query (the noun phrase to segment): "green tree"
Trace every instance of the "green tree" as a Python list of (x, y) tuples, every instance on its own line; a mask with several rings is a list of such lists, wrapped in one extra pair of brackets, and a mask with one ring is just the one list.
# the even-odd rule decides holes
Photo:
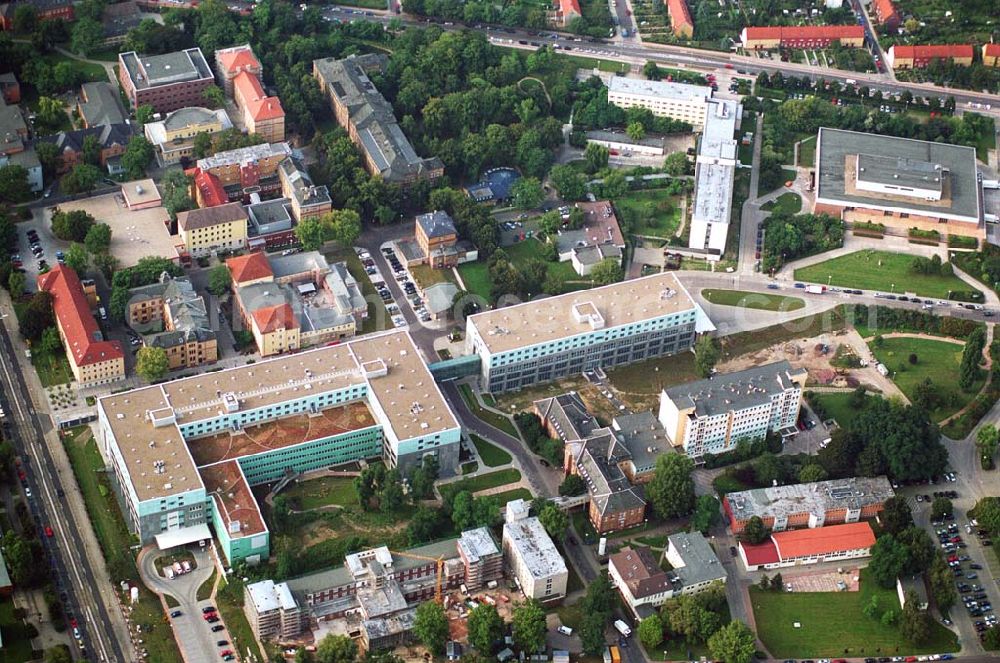
[(53, 327), (49, 327), (44, 330), (39, 344), (39, 348), (42, 353), (51, 356), (58, 354), (62, 349), (62, 342), (57, 328)]
[(61, 644), (56, 646), (46, 649), (44, 659), (45, 663), (72, 663), (73, 660), (67, 645)]
[(202, 97), (207, 107), (214, 109), (221, 108), (225, 102), (225, 95), (222, 89), (217, 86), (213, 85), (204, 90), (202, 93)]
[(354, 641), (348, 636), (328, 634), (320, 642), (316, 649), (315, 656), (317, 663), (353, 663), (357, 656), (357, 647)]
[(84, 245), (73, 241), (65, 253), (64, 260), (66, 265), (75, 271), (79, 275), (83, 275), (89, 265), (90, 257)]
[(658, 81), (662, 79), (662, 73), (658, 65), (655, 61), (647, 61), (644, 66), (642, 71), (644, 76), (649, 80)]
[(904, 498), (894, 496), (887, 499), (879, 516), (883, 531), (892, 534), (896, 534), (913, 525), (912, 513), (909, 506)]
[(431, 601), (425, 601), (418, 606), (415, 613), (413, 631), (417, 639), (435, 655), (440, 655), (444, 653), (445, 647), (449, 634), (448, 619), (443, 607), (438, 603)]
[(516, 605), (512, 613), (512, 633), (515, 644), (523, 651), (533, 653), (538, 651), (545, 645), (546, 623), (545, 612), (536, 600), (532, 599)]
[(499, 640), (503, 634), (504, 623), (495, 606), (483, 603), (470, 611), (467, 622), (469, 642), (483, 654), (489, 656), (492, 652), (493, 644)]
[(87, 230), (84, 240), (84, 245), (91, 254), (96, 254), (105, 253), (109, 250), (112, 236), (111, 227), (105, 223), (96, 223)]
[(976, 442), (977, 448), (980, 454), (982, 469), (992, 469), (994, 465), (994, 460), (1000, 440), (1000, 433), (994, 424), (985, 424), (977, 431)]
[(162, 195), (163, 204), (172, 219), (176, 219), (177, 213), (194, 208), (194, 203), (190, 195), (191, 180), (182, 170), (168, 170), (159, 184)]
[(911, 645), (921, 645), (926, 643), (931, 633), (932, 621), (927, 611), (920, 609), (920, 600), (916, 593), (911, 591), (907, 593), (900, 620), (900, 632)]
[(127, 177), (133, 179), (137, 179), (145, 176), (147, 167), (154, 157), (154, 150), (153, 146), (148, 139), (141, 135), (135, 135), (129, 141), (124, 152), (121, 157), (121, 165), (125, 169)]
[(719, 500), (712, 495), (702, 495), (697, 497), (695, 511), (691, 518), (691, 528), (704, 534), (717, 522), (719, 521), (721, 517)]
[(770, 533), (760, 517), (755, 515), (751, 517), (745, 526), (742, 534), (744, 539), (751, 544), (755, 545), (761, 543), (768, 538)]
[(687, 155), (683, 152), (673, 152), (665, 158), (664, 165), (666, 172), (673, 176), (680, 176), (688, 174), (689, 170), (689, 161)]
[(928, 573), (928, 578), (931, 594), (940, 612), (945, 613), (957, 602), (958, 594), (954, 582), (952, 571), (941, 554), (935, 554), (934, 559)]
[(540, 521), (548, 534), (556, 540), (560, 540), (564, 539), (569, 525), (569, 517), (567, 513), (560, 509), (551, 502), (547, 502), (538, 515)]
[(678, 454), (663, 454), (658, 456), (653, 476), (647, 486), (646, 495), (658, 516), (665, 519), (677, 518), (690, 514), (695, 505), (694, 481), (692, 475), (694, 464), (689, 457)]
[(18, 164), (8, 164), (0, 168), (0, 202), (17, 204), (23, 202), (31, 198), (31, 192), (28, 181), (28, 171), (22, 166)]
[(18, 299), (23, 295), (26, 284), (26, 278), (24, 272), (11, 271), (7, 283), (7, 287), (10, 294), (13, 299)]
[(592, 267), (589, 276), (593, 282), (599, 285), (609, 285), (621, 281), (624, 276), (624, 272), (618, 259), (614, 258), (607, 258)]
[(582, 495), (586, 490), (586, 485), (582, 478), (578, 475), (574, 474), (569, 474), (559, 486), (559, 492), (560, 496), (573, 496)]
[(719, 614), (707, 608), (708, 592), (697, 596), (683, 595), (674, 600), (667, 603), (664, 607), (671, 633), (685, 638), (689, 643), (704, 643), (721, 627), (721, 619)]
[(231, 274), (228, 267), (224, 263), (214, 267), (209, 271), (208, 280), (208, 290), (214, 295), (218, 297), (223, 295), (229, 291), (231, 283)]
[(19, 331), (22, 337), (31, 341), (36, 341), (40, 340), (45, 329), (56, 326), (52, 308), (52, 295), (46, 291), (37, 291), (32, 297), (28, 305), (19, 318)]
[(708, 639), (708, 646), (713, 658), (726, 663), (748, 663), (752, 660), (755, 650), (755, 637), (753, 633), (744, 623), (737, 620), (733, 620), (719, 630)]
[(993, 651), (1000, 649), (1000, 626), (993, 626), (985, 630), (982, 642), (984, 648), (988, 650)]
[(137, 121), (140, 125), (144, 125), (150, 121), (155, 113), (155, 109), (150, 104), (144, 104), (137, 107), (135, 112)]
[(71, 49), (76, 53), (81, 55), (88, 56), (99, 48), (103, 42), (103, 27), (99, 21), (91, 18), (83, 18), (76, 21), (72, 29), (71, 36)]
[(868, 568), (876, 582), (883, 587), (892, 587), (907, 565), (907, 558), (908, 552), (907, 547), (899, 542), (893, 534), (884, 534), (876, 540), (871, 550), (871, 557)]
[(953, 506), (951, 500), (945, 497), (938, 497), (933, 500), (931, 508), (931, 518), (934, 520), (941, 520), (946, 516), (951, 515), (953, 511)]
[(72, 195), (79, 193), (85, 193), (93, 190), (102, 177), (102, 172), (96, 167), (89, 164), (76, 164), (70, 172), (64, 175), (60, 183), (61, 192)]
[(437, 509), (433, 509), (426, 506), (419, 506), (411, 518), (407, 526), (407, 532), (410, 544), (414, 545), (433, 539), (441, 529), (442, 525), (442, 512)]
[(473, 526), (475, 520), (474, 503), (472, 495), (469, 491), (460, 491), (454, 497), (452, 503), (452, 520), (456, 530), (461, 531), (469, 529)]
[(137, 351), (136, 373), (145, 380), (152, 382), (163, 378), (169, 370), (169, 360), (164, 349), (156, 347), (142, 347)]
[(67, 212), (58, 209), (52, 214), (51, 224), (52, 232), (56, 237), (65, 241), (84, 242), (88, 233), (95, 222), (94, 217), (82, 210), (74, 210)]
[(13, 26), (15, 33), (25, 34), (33, 32), (38, 21), (37, 15), (37, 11), (33, 5), (27, 4), (19, 4), (14, 7)]
[(584, 158), (588, 172), (594, 173), (607, 167), (609, 162), (609, 152), (608, 148), (598, 143), (593, 142), (589, 142), (586, 147), (584, 153)]
[(696, 371), (700, 377), (707, 378), (712, 374), (720, 353), (718, 345), (714, 338), (703, 334), (698, 340), (695, 347), (695, 353)]
[(664, 634), (664, 625), (658, 613), (653, 614), (641, 620), (638, 626), (638, 635), (641, 642), (647, 651), (652, 650), (659, 646), (663, 642)]
[(799, 472), (798, 479), (800, 483), (811, 483), (825, 480), (828, 475), (825, 469), (820, 465), (816, 463), (810, 463), (803, 466)]
[(607, 624), (603, 615), (591, 613), (585, 613), (581, 622), (578, 634), (580, 638), (583, 651), (592, 656), (600, 655), (606, 645), (605, 632)]
[(46, 96), (39, 97), (36, 114), (36, 121), (50, 128), (56, 128), (61, 126), (66, 118), (63, 104), (60, 100)]
[(214, 150), (212, 136), (207, 132), (200, 132), (194, 137), (193, 144), (193, 150), (195, 158), (203, 158), (212, 154)]
[(541, 183), (536, 177), (522, 177), (511, 187), (511, 195), (513, 200), (514, 206), (520, 209), (532, 209), (538, 206), (544, 198), (544, 194)]
[(631, 122), (626, 127), (626, 133), (631, 140), (635, 141), (641, 141), (645, 136), (645, 127), (639, 122)]
[(57, 170), (59, 161), (59, 148), (55, 143), (45, 142), (37, 142), (35, 146), (35, 151), (43, 170), (43, 175), (46, 180), (51, 179), (55, 174)]
[(601, 190), (603, 197), (613, 200), (623, 197), (628, 191), (628, 184), (622, 171), (618, 170), (611, 170), (604, 178), (601, 184)]
[(342, 209), (329, 212), (320, 217), (315, 217), (301, 221), (296, 227), (295, 232), (298, 240), (306, 250), (316, 250), (329, 241), (335, 241), (342, 246), (351, 246), (361, 233), (361, 224), (360, 217), (356, 211), (349, 209)]
[(550, 181), (564, 200), (571, 201), (583, 200), (587, 193), (587, 182), (585, 176), (569, 166), (563, 165), (556, 165), (551, 170), (549, 174)]

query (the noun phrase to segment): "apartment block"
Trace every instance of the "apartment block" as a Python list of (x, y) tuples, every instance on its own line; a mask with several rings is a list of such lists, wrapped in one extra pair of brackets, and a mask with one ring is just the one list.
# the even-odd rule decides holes
[(473, 592), (486, 586), (492, 582), (501, 580), (503, 575), (503, 555), (488, 528), (483, 527), (472, 530), (464, 531), (457, 542), (457, 550), (465, 568), (464, 583), (468, 591)]
[(118, 57), (119, 69), (119, 81), (132, 108), (150, 104), (156, 112), (167, 113), (182, 108), (199, 106), (204, 103), (203, 92), (215, 83), (211, 70), (199, 47), (158, 55), (140, 55), (133, 51), (120, 53)]
[[(130, 530), (144, 545), (156, 542), (162, 549), (210, 537), (209, 524), (228, 562), (261, 560), (269, 555), (269, 535), (251, 491), (252, 486), (278, 481), (287, 475), (370, 458), (382, 458), (389, 467), (400, 467), (404, 472), (428, 455), (435, 455), (444, 476), (455, 473), (461, 430), (407, 332), (391, 331), (247, 365), (113, 394), (97, 399), (99, 440), (111, 467), (109, 472)], [(257, 441), (270, 440), (265, 450)]]
[(218, 350), (216, 333), (210, 321), (204, 299), (195, 292), (194, 288), (186, 277), (176, 278), (163, 274), (158, 283), (129, 290), (126, 320), (131, 328), (141, 334), (145, 345), (164, 349), (168, 357), (170, 369), (188, 368), (216, 362), (218, 358)]
[(106, 340), (91, 311), (87, 296), (76, 272), (65, 265), (56, 265), (52, 270), (37, 277), (38, 290), (51, 293), (56, 325), (75, 381), (82, 387), (109, 383), (126, 378), (123, 348), (118, 341)]
[(870, 478), (851, 478), (810, 483), (770, 487), (730, 493), (725, 496), (723, 509), (734, 534), (740, 534), (753, 516), (758, 516), (769, 529), (776, 532), (799, 528), (816, 528), (874, 518), (882, 511), (885, 501), (894, 495), (891, 485), (885, 476)]
[(864, 46), (865, 35), (863, 25), (805, 25), (803, 26), (781, 26), (745, 27), (741, 34), (742, 47), (747, 49), (768, 50), (780, 48), (825, 48), (837, 43), (844, 47), (858, 48)]
[(194, 173), (195, 196), (201, 206), (211, 206), (200, 201), (218, 203), (239, 201), (248, 204), (252, 194), (256, 193), (263, 197), (280, 195), (282, 184), (278, 173), (280, 164), (293, 153), (288, 143), (265, 143), (218, 153), (198, 160)]
[(712, 89), (708, 87), (676, 82), (654, 81), (613, 76), (608, 85), (608, 101), (622, 108), (641, 107), (649, 109), (655, 116), (670, 118), (688, 123), (697, 130), (704, 124), (707, 108), (707, 102), (712, 96)]
[(713, 330), (710, 321), (672, 273), (663, 273), (579, 292), (565, 294), (476, 314), (467, 318), (467, 354), (478, 354), (481, 360), (480, 384), (486, 391), (503, 392), (601, 367), (606, 368), (688, 350), (694, 345), (697, 333)]
[(974, 47), (970, 44), (942, 44), (938, 45), (893, 45), (886, 54), (887, 64), (894, 69), (902, 69), (923, 68), (935, 60), (939, 60), (962, 66), (971, 66), (974, 56)]
[(692, 458), (729, 451), (741, 441), (753, 441), (794, 427), (799, 415), (802, 393), (807, 376), (806, 369), (793, 369), (786, 360), (741, 371), (717, 375), (710, 379), (683, 384), (662, 391), (658, 417), (673, 445), (681, 448)]
[(568, 578), (568, 570), (563, 558), (538, 518), (528, 515), (530, 504), (522, 499), (507, 503), (502, 542), (504, 559), (520, 588), (527, 598), (537, 600), (543, 604), (552, 604), (560, 601), (565, 597)]
[(306, 611), (299, 606), (286, 583), (275, 583), (271, 580), (265, 580), (244, 586), (244, 610), (256, 638), (263, 640), (289, 640), (301, 634), (307, 620)]
[(696, 160), (694, 201), (689, 239), (689, 248), (704, 252), (709, 260), (718, 260), (725, 251), (732, 212), (732, 202), (736, 168), (738, 164), (738, 147), (734, 135), (741, 123), (742, 105), (733, 101), (712, 99), (707, 102), (707, 110)]
[(188, 253), (195, 257), (207, 255), (214, 252), (237, 250), (246, 247), (247, 235), (247, 213), (241, 204), (235, 202), (217, 206), (183, 211), (177, 214), (177, 226), (179, 238)]
[(346, 129), (351, 139), (361, 150), (367, 170), (374, 175), (380, 175), (385, 182), (406, 186), (418, 181), (435, 181), (444, 174), (444, 164), (438, 157), (424, 158), (418, 156), (397, 121), (390, 104), (375, 87), (369, 76), (373, 72), (383, 70), (389, 60), (383, 54), (367, 54), (338, 60), (328, 58), (313, 60), (313, 73), (325, 95), (329, 98), (337, 122)]

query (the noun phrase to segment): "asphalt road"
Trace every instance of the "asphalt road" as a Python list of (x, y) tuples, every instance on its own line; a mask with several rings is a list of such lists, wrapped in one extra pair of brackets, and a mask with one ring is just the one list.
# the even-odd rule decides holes
[[(41, 536), (55, 585), (60, 593), (65, 592), (67, 611), (77, 618), (82, 635), (82, 641), (91, 660), (106, 661), (131, 661), (115, 635), (117, 631), (101, 597), (99, 584), (107, 582), (102, 560), (92, 560), (85, 553), (85, 547), (75, 519), (67, 517), (66, 501), (70, 490), (77, 490), (72, 477), (64, 478), (56, 467), (39, 419), (34, 413), (31, 395), (22, 375), (16, 352), (4, 324), (0, 324), (0, 380), (8, 425), (18, 454), (24, 461), (27, 483), (34, 493), (28, 502), (39, 528), (50, 525), (56, 535), (52, 538)], [(67, 497), (58, 497), (62, 491)]]

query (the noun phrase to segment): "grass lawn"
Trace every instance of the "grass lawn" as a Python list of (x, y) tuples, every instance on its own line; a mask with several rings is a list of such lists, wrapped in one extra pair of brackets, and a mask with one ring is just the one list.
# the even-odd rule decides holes
[(669, 195), (666, 189), (652, 189), (632, 191), (614, 201), (615, 207), (623, 211), (633, 220), (632, 234), (668, 239), (675, 234), (681, 223), (680, 195)]
[(202, 584), (197, 591), (196, 597), (198, 601), (208, 600), (211, 596), (212, 590), (216, 581), (217, 571), (214, 567), (212, 573), (208, 579), (204, 582)]
[[(541, 246), (539, 240), (532, 238), (506, 247), (502, 249), (508, 256), (512, 264), (516, 267), (521, 267), (530, 259), (539, 259), (539, 253)], [(573, 268), (570, 260), (564, 262), (545, 262), (548, 275), (553, 275), (564, 283), (582, 280)]]
[(629, 64), (596, 58), (559, 54), (557, 53), (553, 59), (570, 62), (578, 68), (592, 69), (597, 68), (602, 72), (625, 73), (628, 71)]
[(383, 303), (355, 251), (349, 248), (339, 248), (324, 255), (331, 262), (345, 262), (349, 272), (361, 286), (363, 294), (368, 302), (368, 314), (362, 325), (362, 333), (369, 333), (392, 327), (392, 323)]
[[(841, 306), (822, 313), (804, 316), (801, 318), (761, 329), (729, 335), (722, 338), (723, 359), (749, 354), (774, 345), (794, 339), (808, 338), (823, 333), (834, 332), (845, 327), (844, 312)], [(691, 360), (693, 368), (693, 354)]]
[(69, 384), (73, 378), (71, 370), (64, 352), (60, 351), (55, 355), (44, 353), (39, 350), (32, 350), (31, 361), (38, 375), (43, 387), (53, 386), (59, 384)]
[(437, 283), (454, 282), (454, 278), (451, 269), (436, 269), (426, 265), (417, 265), (409, 268), (412, 275), (418, 286), (424, 289)]
[(811, 167), (815, 166), (816, 136), (811, 136), (803, 140), (799, 143), (798, 161), (797, 165), (803, 167)]
[[(849, 402), (852, 395), (849, 391), (841, 393), (820, 393), (814, 394), (811, 400), (816, 401), (821, 404), (825, 411), (826, 417), (834, 419), (841, 428), (847, 428), (853, 421), (861, 411), (850, 406)], [(876, 398), (879, 396), (869, 394), (869, 398)]]
[(474, 434), (469, 435), (483, 463), (489, 467), (494, 467), (509, 464), (512, 459), (509, 453), (493, 444)]
[[(883, 339), (881, 346), (870, 344), (876, 356), (892, 373), (892, 379), (908, 398), (913, 399), (918, 385), (930, 378), (936, 387), (941, 404), (929, 413), (932, 421), (941, 421), (966, 405), (982, 387), (984, 379), (977, 380), (970, 392), (965, 392), (958, 386), (959, 370), (964, 345), (939, 340), (906, 338)], [(917, 354), (918, 363), (912, 366), (908, 360), (910, 353)]]
[(522, 487), (507, 491), (505, 491), (491, 495), (499, 504), (504, 505), (509, 502), (518, 499), (523, 499), (530, 502), (534, 497), (530, 490)]
[(220, 584), (216, 602), (217, 607), (225, 622), (233, 649), (245, 654), (248, 648), (254, 660), (264, 660), (243, 609), (243, 591), (236, 592), (232, 591), (222, 591), (227, 586), (224, 578)]
[(475, 492), (519, 482), (522, 474), (517, 469), (509, 468), (488, 473), (446, 484), (440, 487), (442, 494), (449, 493), (457, 493), (463, 491)]
[(916, 273), (909, 270), (914, 256), (884, 251), (866, 250), (848, 254), (794, 271), (795, 280), (870, 290), (894, 290), (898, 293), (909, 292), (922, 296), (947, 299), (950, 291), (968, 291), (970, 286), (955, 276), (928, 275)]
[(105, 473), (105, 464), (88, 427), (75, 428), (72, 437), (64, 437), (64, 445), (86, 505), (89, 518), (108, 565), (113, 581), (126, 580), (139, 588), (139, 601), (133, 606), (132, 623), (144, 625), (144, 646), (150, 651), (150, 660), (167, 663), (181, 663), (182, 659), (170, 626), (166, 621), (160, 602), (140, 581), (134, 558), (128, 549), (137, 541), (127, 528)]
[(458, 266), (459, 273), (466, 287), (466, 291), (479, 296), (488, 301), (490, 300), (490, 294), (491, 284), (486, 263), (477, 261), (462, 264)]
[(38, 56), (43, 60), (54, 66), (62, 62), (68, 62), (73, 65), (74, 70), (83, 74), (86, 78), (86, 82), (102, 81), (107, 82), (109, 78), (105, 68), (99, 64), (81, 61), (73, 59), (56, 52), (50, 53)]
[(684, 352), (677, 355), (655, 358), (616, 368), (607, 370), (609, 380), (616, 389), (624, 392), (659, 393), (662, 388), (698, 379), (695, 372), (694, 353)]
[[(927, 644), (919, 647), (909, 645), (900, 634), (898, 626), (883, 626), (879, 620), (868, 618), (862, 612), (862, 607), (870, 602), (872, 595), (878, 595), (881, 607), (900, 611), (899, 601), (894, 589), (884, 589), (868, 578), (867, 570), (861, 570), (861, 590), (857, 592), (800, 592), (790, 593), (762, 591), (756, 587), (751, 587), (750, 594), (756, 620), (758, 635), (772, 655), (778, 658), (797, 657), (848, 656), (853, 657), (904, 654), (938, 653), (958, 650), (956, 637), (934, 619), (931, 634)], [(793, 623), (799, 623), (801, 628), (794, 628)]]
[(27, 626), (23, 621), (15, 617), (15, 608), (11, 598), (6, 598), (0, 604), (0, 633), (2, 637), (3, 646), (0, 650), (0, 663), (22, 663), (35, 660)]
[(297, 482), (291, 487), (281, 493), (296, 505), (297, 510), (310, 510), (334, 504), (343, 505), (355, 505), (359, 504), (352, 477), (318, 477), (318, 478)]
[(794, 311), (805, 307), (805, 302), (799, 298), (745, 291), (733, 290), (703, 289), (701, 293), (704, 298), (713, 304), (739, 307), (743, 308), (773, 311)]
[(798, 214), (802, 208), (802, 202), (801, 198), (798, 194), (791, 192), (785, 192), (775, 199), (764, 204), (761, 208), (762, 210), (790, 214)]
[(504, 416), (486, 409), (482, 407), (476, 399), (471, 387), (463, 384), (459, 385), (459, 389), (469, 409), (479, 418), (488, 424), (508, 434), (515, 438), (520, 439), (520, 436), (512, 421)]
[(336, 4), (344, 6), (359, 7), (359, 8), (384, 10), (387, 9), (387, 3), (383, 0), (339, 0)]

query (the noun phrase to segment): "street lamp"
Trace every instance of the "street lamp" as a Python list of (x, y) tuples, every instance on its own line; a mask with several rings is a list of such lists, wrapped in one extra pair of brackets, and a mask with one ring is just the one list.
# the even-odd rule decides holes
[(891, 284), (891, 294), (894, 294), (894, 284), (895, 283)]
[(830, 286), (832, 281), (832, 274), (830, 275), (828, 275), (828, 286)]

